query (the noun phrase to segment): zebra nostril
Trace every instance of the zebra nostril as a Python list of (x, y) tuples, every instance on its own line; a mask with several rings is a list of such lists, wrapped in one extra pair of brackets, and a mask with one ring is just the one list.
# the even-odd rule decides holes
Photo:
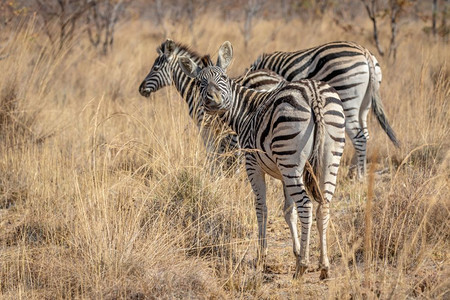
[(149, 97), (151, 93), (151, 90), (148, 88), (141, 86), (139, 89), (139, 93), (143, 96), (145, 97)]
[(146, 83), (142, 82), (139, 87), (139, 91), (140, 93), (144, 90), (145, 84)]

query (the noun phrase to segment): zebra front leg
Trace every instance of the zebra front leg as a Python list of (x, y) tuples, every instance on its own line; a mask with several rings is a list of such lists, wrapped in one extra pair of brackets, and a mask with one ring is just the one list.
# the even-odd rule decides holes
[(329, 268), (330, 266), (327, 254), (327, 243), (326, 241), (327, 237), (327, 233), (328, 222), (330, 218), (329, 207), (329, 202), (324, 199), (324, 203), (319, 203), (317, 210), (317, 214), (316, 214), (318, 230), (320, 242), (320, 258), (319, 262), (320, 274), (320, 278), (321, 280), (325, 279), (329, 277)]
[(209, 125), (203, 123), (199, 128), (200, 134), (204, 143), (206, 149), (207, 155), (207, 162), (209, 163), (210, 171), (210, 175), (218, 174), (222, 175), (222, 171), (220, 163), (219, 156), (217, 152), (217, 146), (215, 143), (215, 137)]
[(306, 192), (303, 181), (302, 174), (297, 172), (296, 175), (284, 175), (284, 182), (286, 189), (286, 197), (292, 197), (296, 205), (301, 224), (300, 252), (296, 259), (296, 270), (293, 278), (298, 278), (302, 276), (307, 269), (309, 264), (309, 248), (310, 234), (312, 222), (312, 204)]
[(218, 151), (219, 155), (224, 155), (223, 159), (221, 159), (223, 164), (222, 168), (225, 174), (229, 175), (238, 174), (239, 172), (239, 167), (242, 161), (243, 157), (239, 147), (239, 143), (237, 135), (233, 134), (228, 134), (223, 137), (220, 140)]
[(256, 198), (255, 206), (258, 225), (258, 242), (257, 265), (264, 264), (267, 253), (267, 241), (266, 237), (267, 219), (266, 192), (265, 174), (264, 173), (257, 164), (253, 156), (247, 155), (246, 158), (246, 169), (249, 180), (254, 193)]

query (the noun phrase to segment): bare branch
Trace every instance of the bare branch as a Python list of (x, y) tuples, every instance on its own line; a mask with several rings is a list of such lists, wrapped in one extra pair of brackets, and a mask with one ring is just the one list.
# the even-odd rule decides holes
[(162, 28), (164, 37), (167, 37), (168, 31), (164, 20), (166, 13), (165, 8), (164, 8), (162, 3), (165, 2), (162, 0), (156, 0), (155, 3), (156, 4), (155, 7), (157, 25), (160, 25)]
[(122, 13), (127, 2), (123, 0), (116, 1), (112, 0), (99, 0), (97, 1), (93, 1), (94, 3), (87, 15), (87, 24), (88, 26), (87, 31), (89, 40), (94, 47), (98, 47), (101, 43), (102, 47), (102, 52), (105, 56), (112, 46), (114, 41), (115, 26), (119, 19), (120, 14)]
[(382, 56), (384, 56), (384, 52), (381, 47), (379, 40), (378, 33), (378, 28), (376, 16), (376, 0), (361, 0), (365, 7), (369, 17), (371, 19), (373, 27), (373, 36), (377, 49), (378, 53)]
[(249, 41), (251, 37), (251, 33), (253, 25), (253, 20), (257, 14), (261, 9), (263, 6), (265, 2), (264, 0), (249, 0), (244, 10), (245, 18), (243, 27), (241, 31), (244, 36), (244, 44), (246, 49)]
[(437, 0), (433, 0), (432, 7), (432, 32), (435, 37), (437, 32), (436, 27), (436, 21), (438, 10), (438, 2)]
[(390, 8), (391, 10), (390, 15), (391, 35), (389, 50), (388, 56), (393, 58), (395, 62), (396, 59), (397, 44), (396, 41), (397, 33), (398, 29), (397, 24), (397, 20), (401, 9), (399, 5), (396, 0), (390, 0)]
[(94, 1), (89, 0), (83, 1), (59, 0), (46, 1), (40, 0), (34, 0), (38, 8), (37, 12), (44, 25), (44, 31), (52, 44), (59, 43), (59, 49), (61, 50), (68, 41), (72, 40), (76, 29), (78, 20), (85, 14), (88, 9), (94, 5)]

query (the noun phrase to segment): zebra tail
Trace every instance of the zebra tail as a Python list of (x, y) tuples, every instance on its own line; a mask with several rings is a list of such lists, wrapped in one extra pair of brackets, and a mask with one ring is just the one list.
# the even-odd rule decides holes
[(374, 59), (375, 59), (369, 51), (366, 51), (366, 56), (369, 63), (370, 84), (372, 105), (372, 109), (380, 125), (386, 133), (394, 145), (398, 148), (400, 148), (400, 143), (397, 138), (394, 131), (391, 127), (388, 121), (384, 110), (379, 91), (379, 83), (376, 78), (375, 65)]
[(325, 134), (326, 130), (324, 120), (324, 111), (325, 99), (319, 96), (317, 100), (313, 101), (312, 106), (312, 110), (314, 114), (315, 124), (315, 131), (313, 152), (309, 162), (307, 162), (307, 166), (304, 173), (305, 181), (305, 185), (313, 198), (322, 203), (323, 201), (323, 196), (321, 191), (319, 182), (322, 178), (323, 162), (322, 160), (324, 152)]

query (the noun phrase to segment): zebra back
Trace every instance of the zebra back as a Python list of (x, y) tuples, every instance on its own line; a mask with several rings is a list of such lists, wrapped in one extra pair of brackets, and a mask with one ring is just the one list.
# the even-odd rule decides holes
[(399, 142), (389, 123), (383, 108), (379, 91), (381, 79), (381, 69), (375, 57), (365, 48), (353, 42), (341, 42), (328, 43), (320, 46), (293, 52), (281, 52), (265, 53), (259, 56), (251, 66), (251, 70), (266, 69), (274, 71), (288, 81), (294, 81), (304, 79), (312, 79), (326, 82), (338, 92), (343, 104), (346, 121), (346, 131), (355, 149), (355, 159), (358, 179), (362, 180), (366, 170), (366, 150), (369, 133), (367, 126), (367, 117), (371, 108), (384, 131), (395, 146), (399, 147)]
[(260, 91), (268, 91), (274, 88), (276, 88), (279, 83), (285, 81), (285, 79), (279, 75), (272, 71), (265, 69), (253, 70), (249, 69), (242, 75), (233, 79), (241, 85), (250, 88)]

